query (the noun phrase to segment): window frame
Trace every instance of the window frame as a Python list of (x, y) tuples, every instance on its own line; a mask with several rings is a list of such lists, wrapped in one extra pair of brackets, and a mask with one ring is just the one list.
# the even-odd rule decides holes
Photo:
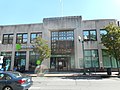
[[(17, 33), (16, 36), (16, 43), (19, 44), (19, 43), (22, 44), (27, 44), (28, 37), (28, 33)], [(18, 39), (18, 35), (21, 35), (22, 36), (21, 39)], [(27, 35), (26, 39), (25, 37), (24, 39), (24, 35)], [(18, 41), (22, 40), (21, 41), (21, 42)], [(23, 41), (26, 40), (26, 42)]]
[[(2, 44), (14, 44), (13, 43), (14, 34), (3, 34)], [(4, 35), (5, 36), (7, 36), (7, 39), (5, 39)], [(11, 40), (10, 36), (13, 36)], [(6, 43), (5, 42), (6, 40)]]
[[(88, 36), (86, 37), (89, 39), (84, 39), (84, 41), (97, 41), (97, 30), (96, 29), (93, 29), (89, 30), (83, 30), (83, 38), (87, 35), (84, 35), (84, 32), (88, 32)], [(90, 37), (92, 31), (95, 31), (95, 40), (91, 39), (91, 35)]]
[[(84, 61), (85, 61), (85, 66), (86, 68), (99, 68), (99, 52), (98, 52), (98, 49), (86, 49), (86, 50), (84, 50)], [(89, 58), (90, 66), (88, 64), (86, 64), (87, 63), (87, 59), (86, 58)], [(95, 57), (92, 56), (92, 54), (94, 50)], [(85, 52), (89, 52), (89, 54), (85, 54)], [(95, 60), (97, 60), (97, 63), (95, 63)], [(95, 59), (95, 58), (97, 58)], [(96, 54), (95, 54), (96, 53)], [(97, 66), (96, 66), (97, 65)]]
[(63, 30), (59, 31), (51, 31), (51, 54), (53, 55), (62, 54), (60, 55), (69, 54), (73, 54), (74, 52), (74, 30)]
[[(33, 40), (32, 35), (32, 34), (36, 34), (36, 37), (35, 35), (36, 39), (38, 35), (42, 38), (42, 32), (32, 32), (30, 35), (30, 43), (32, 43), (32, 38)], [(35, 39), (35, 38), (34, 38), (34, 39)]]

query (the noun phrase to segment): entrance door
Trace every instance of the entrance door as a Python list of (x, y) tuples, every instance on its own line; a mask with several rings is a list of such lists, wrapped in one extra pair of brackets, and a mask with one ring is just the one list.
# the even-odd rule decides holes
[(15, 52), (15, 58), (14, 63), (14, 67), (18, 67), (16, 68), (19, 69), (25, 70), (26, 62), (26, 52), (24, 51), (20, 51), (22, 52)]
[(58, 71), (67, 71), (68, 69), (68, 58), (62, 57), (64, 58), (60, 57), (62, 58), (57, 58), (57, 61), (58, 65), (57, 63), (58, 67)]

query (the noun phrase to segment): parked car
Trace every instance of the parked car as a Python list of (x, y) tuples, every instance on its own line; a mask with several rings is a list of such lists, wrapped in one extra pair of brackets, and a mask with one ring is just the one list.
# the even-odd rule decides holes
[(33, 82), (32, 79), (33, 78), (27, 75), (23, 74), (22, 74), (18, 72), (6, 71), (0, 71), (0, 90), (28, 90), (31, 86)]

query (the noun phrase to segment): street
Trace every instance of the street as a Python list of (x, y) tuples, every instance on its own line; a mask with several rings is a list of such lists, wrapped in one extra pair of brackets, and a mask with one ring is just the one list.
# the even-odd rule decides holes
[(114, 78), (98, 79), (88, 79), (90, 78), (85, 79), (73, 78), (57, 77), (33, 77), (32, 80), (33, 78), (33, 83), (32, 88), (31, 86), (29, 90), (119, 90), (120, 88), (120, 78)]

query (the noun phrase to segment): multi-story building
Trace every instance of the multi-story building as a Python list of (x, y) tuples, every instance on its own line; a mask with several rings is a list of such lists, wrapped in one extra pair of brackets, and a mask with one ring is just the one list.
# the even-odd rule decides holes
[[(108, 19), (88, 20), (82, 20), (82, 16), (68, 16), (70, 17), (65, 17), (45, 18), (43, 19), (43, 23), (32, 24), (10, 25), (0, 26), (0, 41), (1, 39), (0, 49), (1, 55), (4, 56), (4, 62), (5, 64), (9, 64), (9, 69), (12, 70), (16, 66), (25, 66), (26, 71), (27, 70), (34, 70), (34, 69), (36, 65), (36, 60), (38, 59), (39, 55), (33, 52), (32, 42), (37, 36), (41, 36), (43, 39), (47, 40), (51, 49), (51, 57), (43, 62), (44, 64), (48, 66), (49, 69), (56, 70), (71, 70), (87, 68), (98, 68), (105, 67), (103, 68), (111, 67), (115, 68), (117, 67), (116, 62), (113, 58), (111, 60), (110, 58), (103, 50), (104, 47), (102, 46), (101, 41), (101, 34), (105, 34), (106, 33), (104, 29), (105, 26), (111, 23), (117, 24), (117, 20), (113, 19)], [(20, 42), (21, 46), (21, 49), (19, 50), (16, 49), (16, 44), (17, 46)]]

